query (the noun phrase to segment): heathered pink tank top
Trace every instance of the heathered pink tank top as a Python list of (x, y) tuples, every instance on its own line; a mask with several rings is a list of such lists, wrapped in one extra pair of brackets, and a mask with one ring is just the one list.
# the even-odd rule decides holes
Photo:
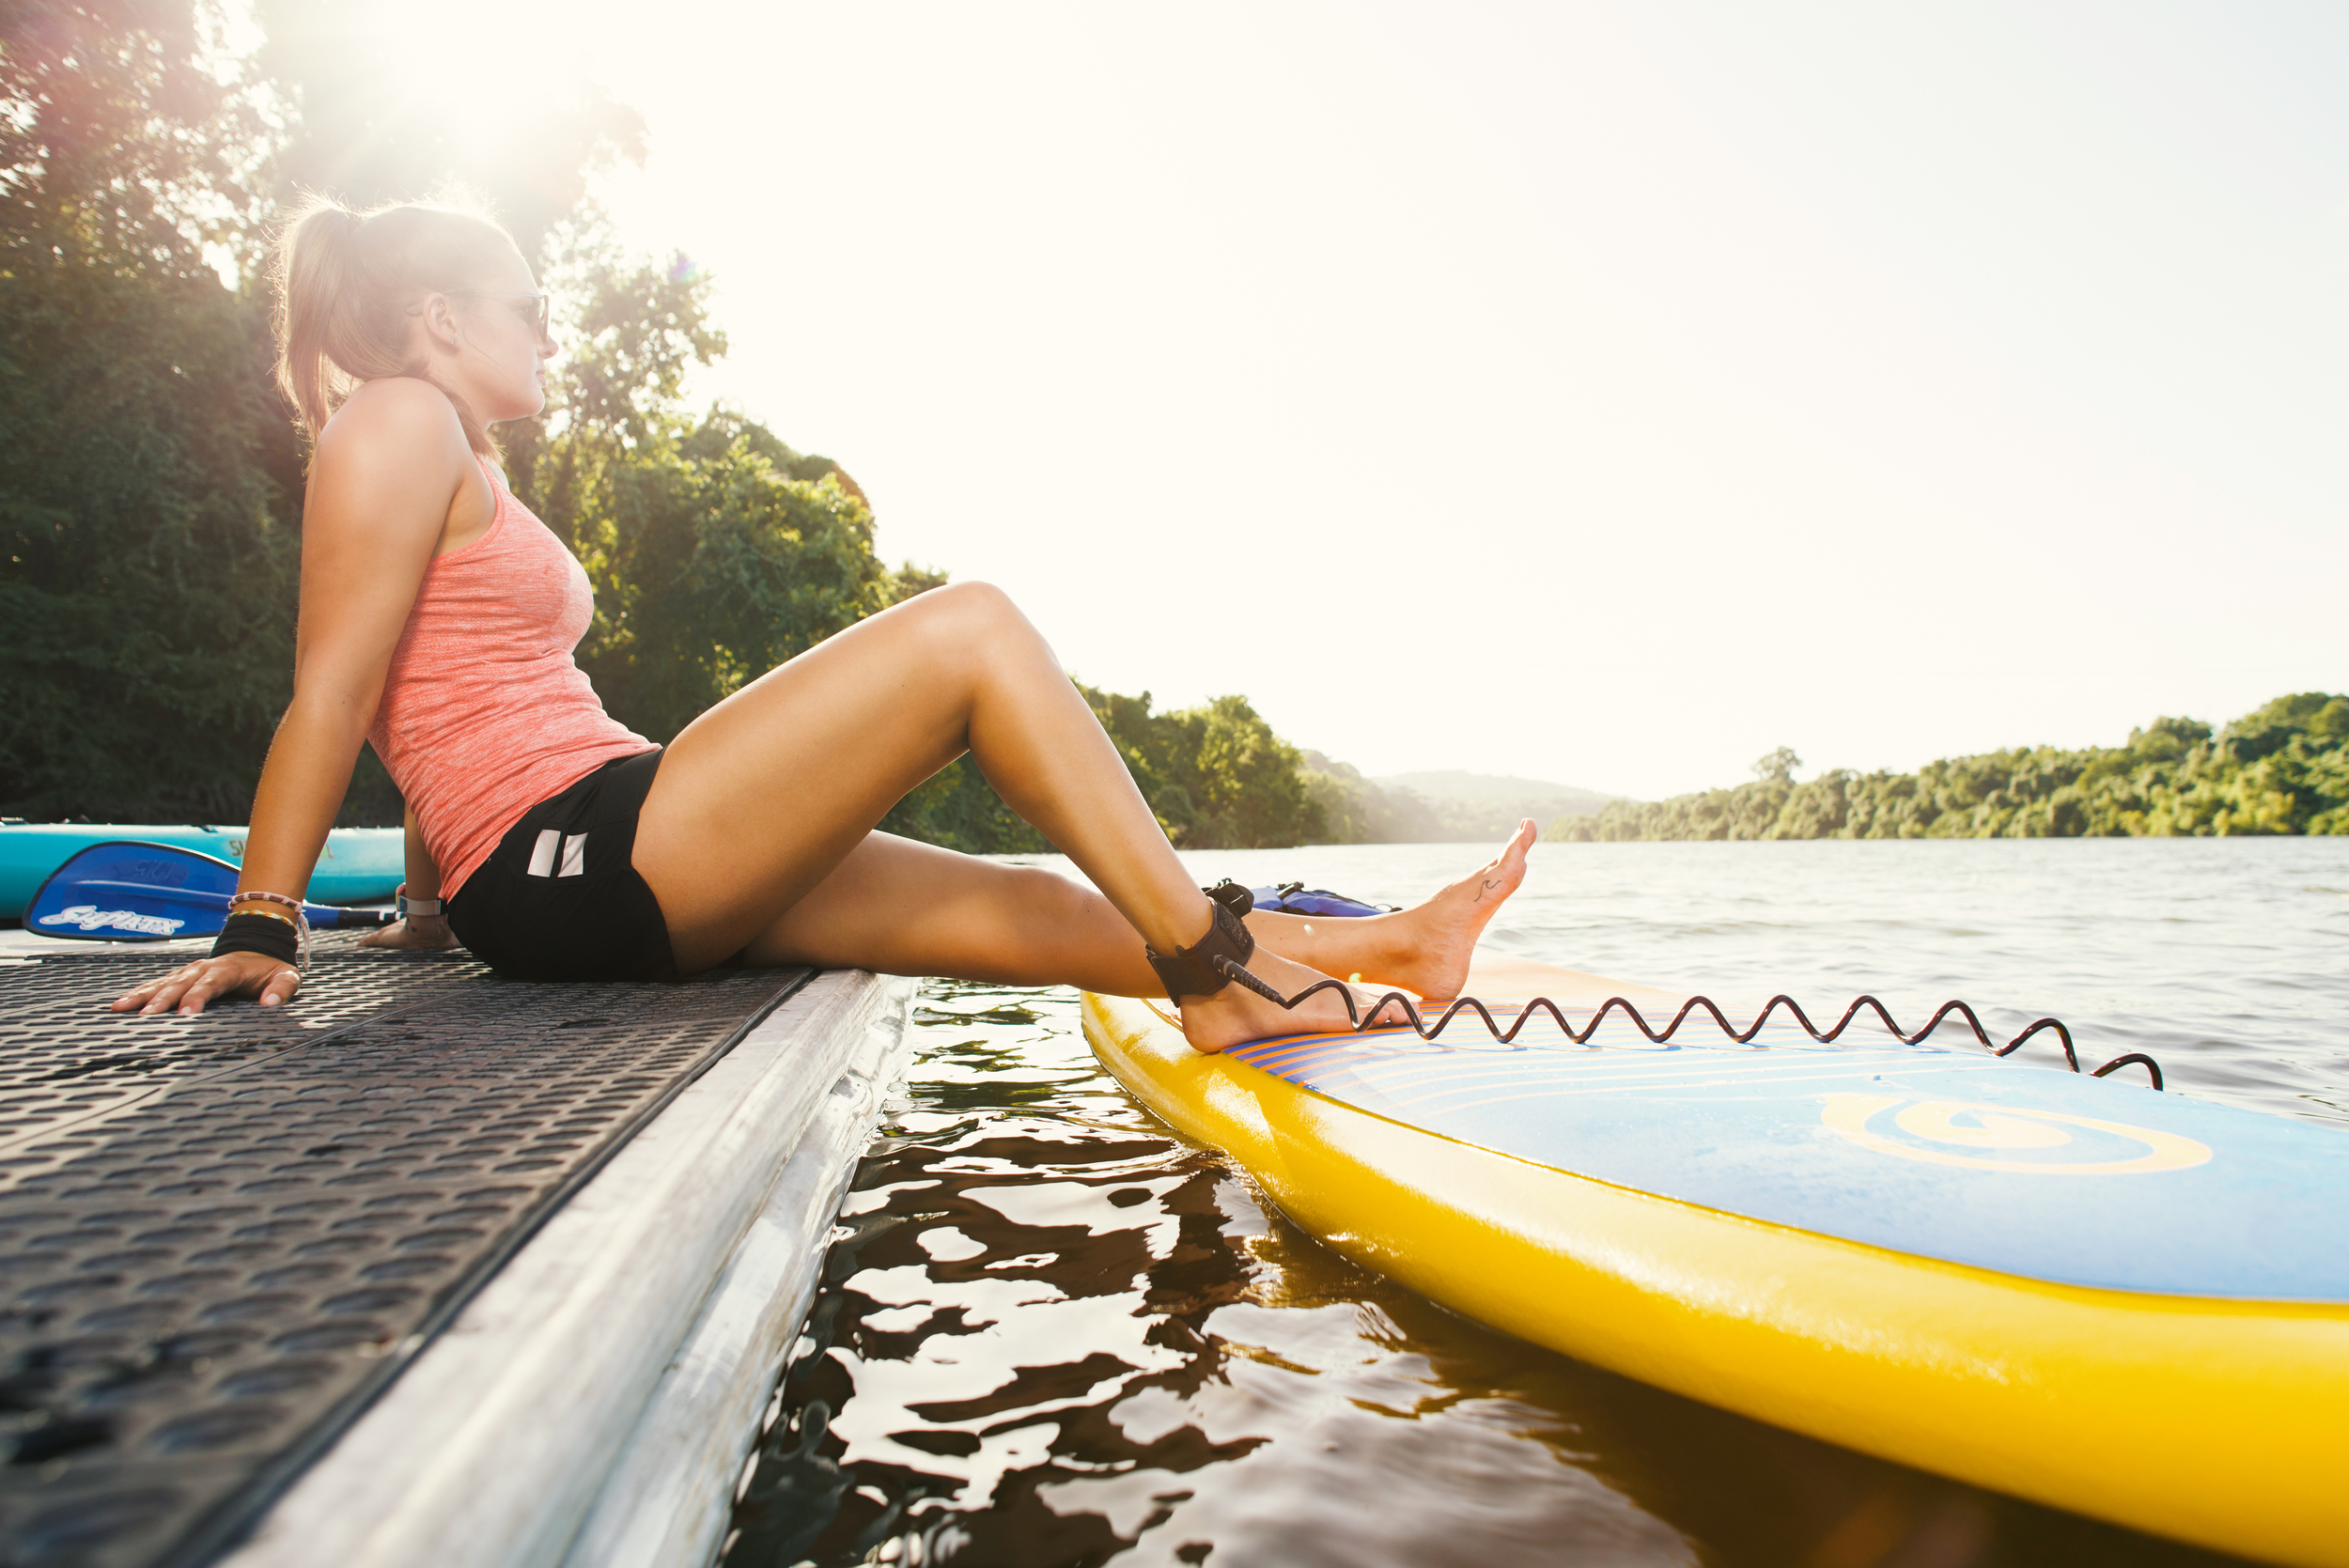
[(555, 536), (512, 495), (485, 460), (482, 464), (496, 498), (496, 515), (479, 540), (431, 561), (393, 657), (369, 739), (422, 826), (425, 841), (442, 873), (442, 895), (453, 897), (522, 813), (610, 760), (651, 750), (652, 743), (611, 719), (571, 654), (593, 620), (593, 594), (583, 567)]

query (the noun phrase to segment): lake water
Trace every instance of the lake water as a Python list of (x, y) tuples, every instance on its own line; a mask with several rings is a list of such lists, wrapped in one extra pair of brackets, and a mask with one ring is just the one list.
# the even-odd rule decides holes
[[(910, 1082), (856, 1177), (824, 1288), (781, 1377), (723, 1560), (732, 1568), (885, 1561), (989, 1564), (1783, 1564), (1817, 1568), (1958, 1568), (1977, 1564), (2186, 1564), (2227, 1560), (1865, 1458), (1634, 1383), (1473, 1324), (1331, 1253), (1271, 1211), (1230, 1161), (1171, 1135), (1092, 1063), (1070, 992), (931, 984)], [(1973, 1001), (1994, 1030), (2051, 1014), (2070, 1024), (2090, 1064), (2131, 1049), (2157, 1056), (2174, 1091), (2349, 1128), (2349, 840), (1540, 845), (1528, 883), (1486, 938), (1505, 952), (1718, 999), (1735, 1016), (1785, 990), (1817, 1017), (1870, 991), (1910, 1028), (1952, 996)], [(1359, 846), (1188, 855), (1202, 880), (1304, 880), (1379, 902), (1415, 902), (1482, 858), (1471, 846)]]

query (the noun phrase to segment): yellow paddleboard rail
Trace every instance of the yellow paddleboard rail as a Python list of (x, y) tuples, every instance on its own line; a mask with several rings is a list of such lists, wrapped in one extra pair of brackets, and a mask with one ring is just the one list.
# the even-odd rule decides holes
[(1999, 1491), (2186, 1541), (2310, 1568), (2349, 1568), (2349, 1308), (2158, 1296), (2052, 1284), (1885, 1250), (1611, 1186), (1440, 1137), (1341, 1104), (1248, 1066), (1196, 1053), (1143, 1001), (1085, 994), (1082, 1017), (1097, 1056), (1149, 1110), (1187, 1135), (1229, 1152), (1293, 1219), (1343, 1253), (1488, 1325), (1635, 1378), (1783, 1427)]

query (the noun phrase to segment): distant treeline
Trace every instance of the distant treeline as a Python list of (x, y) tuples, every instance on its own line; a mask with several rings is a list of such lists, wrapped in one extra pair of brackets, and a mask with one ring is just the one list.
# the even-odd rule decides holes
[(1753, 782), (1652, 802), (1614, 801), (1594, 815), (1558, 817), (1544, 836), (1566, 841), (2326, 834), (2349, 832), (2349, 696), (2310, 691), (2279, 697), (2217, 731), (2199, 720), (2164, 718), (2133, 732), (2123, 747), (2068, 750), (2046, 746), (1944, 759), (1909, 773), (1836, 769), (1798, 784), (1791, 776), (1801, 760), (1784, 747), (1756, 764)]

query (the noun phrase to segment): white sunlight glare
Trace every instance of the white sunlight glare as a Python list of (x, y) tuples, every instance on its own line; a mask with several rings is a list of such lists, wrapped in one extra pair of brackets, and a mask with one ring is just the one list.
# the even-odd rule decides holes
[(538, 115), (581, 81), (604, 75), (575, 24), (550, 8), (529, 4), (468, 3), (464, 0), (381, 0), (357, 13), (366, 49), (386, 73), (397, 73), (408, 97), (456, 140), (492, 150), (512, 147), (528, 136)]

